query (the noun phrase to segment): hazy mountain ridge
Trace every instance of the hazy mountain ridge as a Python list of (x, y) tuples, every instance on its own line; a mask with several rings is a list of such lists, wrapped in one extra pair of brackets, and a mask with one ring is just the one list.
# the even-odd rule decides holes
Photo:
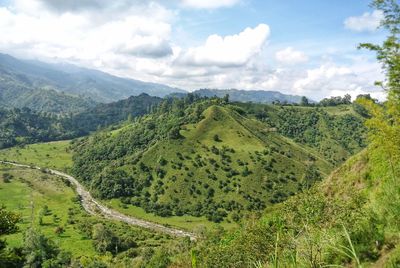
[[(0, 54), (0, 88), (9, 89), (10, 87), (19, 89), (18, 91), (26, 92), (30, 89), (38, 90), (42, 88), (47, 89), (53, 89), (60, 92), (63, 91), (70, 94), (86, 96), (98, 102), (110, 102), (119, 100), (144, 93), (155, 96), (163, 97), (174, 92), (184, 92), (183, 90), (156, 83), (150, 83), (137, 80), (118, 77), (99, 71), (75, 66), (67, 64), (51, 64), (37, 61), (25, 60), (20, 60), (9, 55), (4, 54)], [(8, 102), (8, 98), (3, 97), (3, 102)]]

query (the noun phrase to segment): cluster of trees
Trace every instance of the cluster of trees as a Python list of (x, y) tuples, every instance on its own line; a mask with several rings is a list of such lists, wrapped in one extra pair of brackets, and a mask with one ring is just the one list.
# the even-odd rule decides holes
[[(0, 240), (0, 266), (3, 267), (64, 267), (70, 265), (71, 256), (70, 254), (59, 249), (55, 244), (55, 243), (33, 228), (29, 228), (25, 233), (23, 239), (23, 247), (19, 248), (8, 248), (5, 240)], [(21, 221), (21, 216), (9, 211), (4, 207), (0, 207), (0, 238), (5, 235), (12, 234), (19, 231), (17, 224)]]
[(329, 98), (325, 98), (320, 101), (319, 104), (321, 106), (334, 106), (343, 105), (347, 105), (352, 103), (351, 98), (352, 97), (348, 94), (346, 94), (346, 95), (342, 97), (340, 96), (334, 96)]

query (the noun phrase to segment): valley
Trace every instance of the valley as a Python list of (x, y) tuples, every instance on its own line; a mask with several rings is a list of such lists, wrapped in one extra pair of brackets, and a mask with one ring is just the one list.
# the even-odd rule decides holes
[(371, 0), (369, 6), (362, 1), (291, 1), (197, 1), (23, 1), (0, 1), (0, 67), (0, 268), (327, 268), (400, 268), (400, 4), (395, 0)]

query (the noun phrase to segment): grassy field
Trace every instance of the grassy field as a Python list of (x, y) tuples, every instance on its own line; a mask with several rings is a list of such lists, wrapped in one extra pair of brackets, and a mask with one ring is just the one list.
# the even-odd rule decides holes
[(218, 224), (209, 221), (204, 217), (195, 217), (186, 215), (182, 216), (161, 217), (151, 213), (146, 213), (143, 208), (138, 207), (134, 206), (124, 206), (119, 199), (114, 199), (105, 203), (110, 207), (121, 212), (126, 215), (130, 215), (138, 218), (157, 223), (167, 226), (175, 227), (195, 232), (200, 232), (205, 229), (209, 230), (218, 226), (222, 226), (224, 229), (229, 230), (239, 226), (235, 223), (222, 222)]
[(56, 141), (58, 142), (41, 143), (29, 145), (22, 147), (16, 147), (0, 150), (0, 160), (4, 160), (13, 161), (30, 165), (37, 165), (41, 167), (54, 168), (60, 170), (66, 170), (72, 166), (72, 154), (69, 149), (70, 141)]
[[(62, 248), (70, 252), (75, 256), (79, 256), (83, 254), (87, 256), (91, 256), (95, 254), (91, 241), (80, 234), (79, 230), (67, 224), (68, 212), (69, 208), (81, 211), (79, 204), (75, 203), (72, 199), (76, 196), (72, 188), (67, 187), (61, 179), (39, 171), (22, 168), (17, 168), (6, 165), (0, 164), (0, 204), (6, 206), (7, 209), (18, 213), (22, 216), (22, 221), (19, 225), (21, 232), (12, 235), (6, 236), (7, 243), (11, 246), (21, 246), (24, 231), (32, 225), (48, 237), (52, 239)], [(40, 212), (46, 204), (50, 212), (42, 218), (42, 224), (39, 224), (40, 218)], [(4, 183), (2, 178), (5, 173), (11, 174), (14, 178), (8, 183)], [(65, 229), (65, 233), (59, 236), (55, 234), (55, 230), (59, 225)]]

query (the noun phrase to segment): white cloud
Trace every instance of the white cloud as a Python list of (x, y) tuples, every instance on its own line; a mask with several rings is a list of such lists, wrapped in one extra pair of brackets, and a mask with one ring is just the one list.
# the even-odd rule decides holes
[(247, 28), (239, 34), (222, 37), (218, 35), (213, 35), (209, 36), (204, 45), (198, 47), (190, 48), (186, 51), (178, 58), (177, 62), (185, 65), (200, 66), (236, 67), (245, 65), (251, 58), (261, 51), (262, 48), (270, 34), (269, 26), (265, 24), (261, 24), (254, 28)]
[(380, 26), (380, 22), (383, 18), (383, 14), (382, 11), (376, 10), (371, 13), (367, 12), (360, 16), (355, 16), (347, 18), (344, 22), (345, 28), (358, 32), (371, 32), (376, 31), (379, 26)]
[(183, 5), (184, 6), (192, 8), (201, 9), (214, 9), (224, 7), (230, 7), (235, 5), (239, 3), (241, 1), (239, 0), (181, 0)]
[(0, 49), (7, 51), (13, 51), (17, 54), (29, 54), (34, 57), (55, 57), (67, 59), (77, 59), (89, 61), (97, 61), (108, 54), (117, 54), (132, 55), (138, 57), (152, 57), (157, 58), (170, 55), (172, 51), (169, 39), (171, 32), (168, 12), (162, 7), (153, 3), (136, 8), (141, 10), (141, 14), (137, 14), (129, 9), (117, 12), (120, 16), (114, 16), (113, 11), (107, 16), (98, 16), (102, 11), (71, 12), (55, 13), (50, 10), (39, 0), (16, 0), (13, 7), (0, 7), (0, 31), (2, 35), (0, 42)]
[(309, 60), (307, 56), (304, 52), (295, 50), (291, 47), (288, 47), (284, 49), (277, 52), (276, 51), (275, 57), (277, 61), (283, 64), (287, 64), (287, 65), (303, 63)]
[(351, 64), (345, 65), (339, 65), (332, 63), (324, 63), (318, 67), (306, 71), (305, 75), (294, 80), (293, 85), (293, 92), (300, 95), (305, 95), (317, 100), (329, 96), (344, 95), (348, 93), (354, 97), (359, 94), (371, 93), (372, 96), (377, 98), (382, 99), (383, 94), (380, 89), (374, 86), (374, 82), (377, 80), (382, 79), (382, 74), (378, 63), (364, 59), (355, 59)]

